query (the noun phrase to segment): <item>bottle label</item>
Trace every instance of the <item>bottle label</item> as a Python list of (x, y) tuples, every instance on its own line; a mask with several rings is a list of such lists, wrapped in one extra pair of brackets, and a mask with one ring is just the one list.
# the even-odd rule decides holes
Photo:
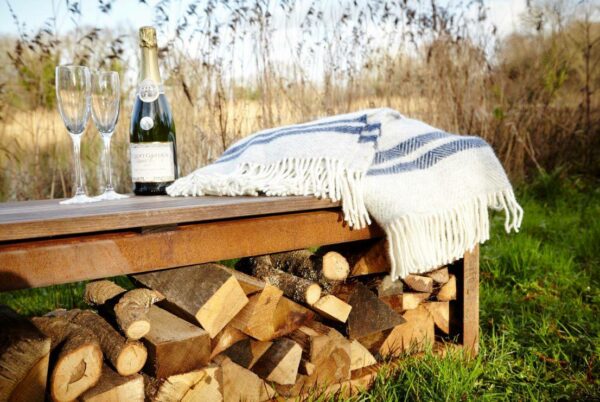
[(161, 91), (159, 85), (151, 79), (147, 78), (142, 81), (138, 86), (138, 95), (142, 102), (149, 103), (154, 102), (159, 96)]
[(130, 143), (132, 174), (132, 178), (133, 182), (167, 182), (174, 181), (175, 177), (175, 172), (173, 146), (173, 142), (153, 142), (149, 143)]

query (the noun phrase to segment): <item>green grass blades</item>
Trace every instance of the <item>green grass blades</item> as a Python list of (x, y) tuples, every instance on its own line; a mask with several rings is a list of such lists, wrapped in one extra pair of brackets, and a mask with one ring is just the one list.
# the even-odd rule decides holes
[(584, 401), (600, 400), (600, 185), (575, 178), (557, 178), (553, 175), (539, 178), (532, 184), (518, 190), (519, 199), (525, 211), (523, 226), (519, 234), (505, 235), (503, 227), (503, 215), (494, 213), (491, 239), (481, 249), (480, 325), (481, 329), (480, 354), (473, 360), (464, 359), (459, 352), (441, 358), (428, 354), (421, 358), (409, 358), (396, 369), (377, 378), (373, 389), (354, 397), (353, 401), (491, 401), (567, 400)]
[[(565, 178), (558, 175), (545, 175), (518, 191), (518, 197), (526, 213), (521, 233), (508, 235), (503, 231), (503, 215), (494, 213), (491, 240), (481, 247), (480, 355), (471, 360), (464, 358), (460, 352), (453, 352), (442, 358), (428, 353), (421, 357), (408, 357), (395, 369), (384, 370), (378, 377), (372, 390), (352, 397), (351, 401), (459, 401), (600, 400), (600, 185), (577, 178)], [(24, 315), (42, 314), (55, 308), (81, 306), (83, 283), (0, 294), (0, 303), (8, 304)], [(345, 400), (340, 397), (314, 397), (314, 401)]]

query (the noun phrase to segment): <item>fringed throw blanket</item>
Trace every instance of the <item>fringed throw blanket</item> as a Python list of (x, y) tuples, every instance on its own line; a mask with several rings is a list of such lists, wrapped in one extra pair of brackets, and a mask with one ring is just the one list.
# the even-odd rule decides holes
[(216, 162), (177, 180), (166, 191), (173, 196), (220, 195), (230, 196), (266, 194), (270, 196), (309, 195), (341, 201), (345, 219), (351, 227), (361, 228), (371, 223), (370, 215), (387, 233), (392, 279), (403, 278), (410, 273), (422, 273), (461, 258), (466, 251), (489, 238), (488, 208), (502, 210), (506, 213), (505, 229), (518, 231), (524, 213), (516, 200), (509, 180), (490, 146), (480, 137), (452, 135), (388, 109), (372, 109), (350, 114), (336, 116), (307, 123), (261, 131), (239, 141), (226, 150)]

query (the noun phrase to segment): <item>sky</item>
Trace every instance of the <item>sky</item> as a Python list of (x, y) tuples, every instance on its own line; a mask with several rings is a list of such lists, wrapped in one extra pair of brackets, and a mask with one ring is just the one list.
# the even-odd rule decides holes
[[(108, 13), (100, 12), (98, 0), (81, 0), (81, 18), (77, 21), (71, 21), (72, 16), (66, 9), (67, 0), (0, 0), (0, 34), (17, 35), (19, 30), (10, 12), (9, 4), (21, 25), (21, 29), (28, 33), (35, 33), (47, 23), (50, 18), (56, 15), (56, 21), (54, 27), (58, 34), (65, 34), (77, 26), (92, 26), (108, 30), (119, 27), (121, 32), (128, 29), (135, 33), (140, 26), (153, 25), (154, 11), (151, 6), (140, 4), (139, 0), (117, 0), (112, 3), (112, 10)], [(520, 14), (525, 10), (525, 0), (487, 0), (489, 21), (497, 26), (499, 36), (504, 36), (516, 30), (519, 25)], [(279, 27), (271, 39), (273, 60), (286, 62), (294, 55), (291, 44), (301, 40), (301, 30), (293, 24)], [(319, 79), (323, 58), (318, 55), (311, 59), (303, 60), (303, 64), (311, 79)], [(253, 63), (235, 63), (233, 74), (239, 77), (252, 77), (256, 72)], [(253, 42), (249, 39), (239, 49), (240, 59), (253, 60)], [(188, 1), (180, 1), (172, 0), (169, 12), (176, 16), (182, 16)], [(369, 26), (370, 33), (383, 40), (386, 35), (384, 26)], [(332, 15), (340, 11), (336, 6), (339, 2), (331, 0), (322, 0), (325, 6), (331, 5), (328, 10)], [(193, 56), (196, 48), (193, 43), (182, 43), (186, 51)], [(299, 0), (299, 10), (306, 9), (311, 0)], [(159, 34), (159, 45), (164, 44), (166, 35)], [(136, 74), (133, 70), (127, 81), (136, 81)], [(437, 0), (442, 4), (452, 1), (454, 5), (458, 0)], [(156, 4), (156, 0), (146, 0), (150, 5)], [(358, 0), (366, 3), (370, 0)], [(419, 0), (412, 0), (415, 4)]]
[[(15, 34), (17, 29), (9, 10), (8, 3), (10, 5), (21, 22), (25, 24), (26, 30), (31, 31), (37, 31), (54, 13), (53, 9), (57, 11), (57, 25), (59, 33), (66, 31), (73, 27), (66, 10), (64, 0), (0, 0), (0, 33), (9, 34)], [(153, 25), (153, 12), (151, 7), (140, 4), (138, 0), (118, 0), (113, 3), (112, 11), (108, 14), (100, 12), (97, 0), (82, 0), (81, 5), (83, 18), (78, 22), (82, 25), (93, 25), (102, 28), (108, 28), (118, 26), (137, 28), (144, 25)], [(518, 26), (519, 16), (525, 9), (525, 0), (488, 0), (489, 12), (489, 17), (498, 27), (500, 35), (505, 35), (510, 33)], [(177, 8), (177, 2), (173, 2), (173, 8)]]

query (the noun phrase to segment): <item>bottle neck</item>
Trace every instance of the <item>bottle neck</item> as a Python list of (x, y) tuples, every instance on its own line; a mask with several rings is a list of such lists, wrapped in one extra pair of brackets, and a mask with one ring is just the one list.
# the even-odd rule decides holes
[(158, 61), (158, 53), (156, 47), (141, 47), (141, 59), (140, 82), (150, 78), (153, 81), (158, 85), (162, 84), (159, 68)]

